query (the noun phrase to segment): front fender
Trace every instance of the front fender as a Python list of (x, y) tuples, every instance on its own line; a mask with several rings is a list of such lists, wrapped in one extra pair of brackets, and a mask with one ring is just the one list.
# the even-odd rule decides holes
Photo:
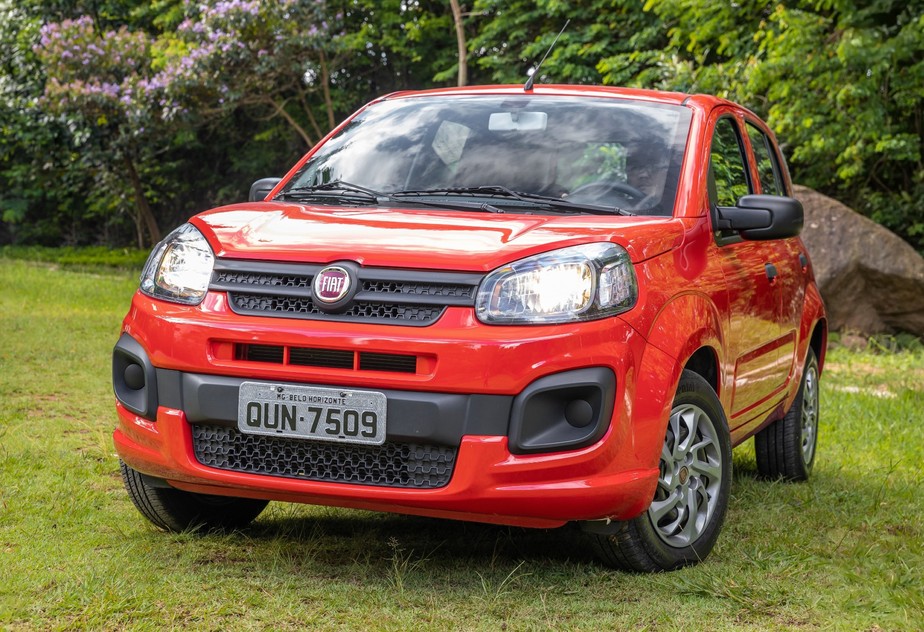
[(664, 305), (654, 319), (647, 336), (648, 342), (673, 358), (683, 366), (700, 349), (707, 348), (711, 350), (716, 366), (716, 378), (714, 386), (722, 404), (727, 409), (724, 393), (729, 392), (730, 368), (726, 361), (724, 332), (719, 313), (713, 302), (703, 293), (691, 291), (677, 296)]
[[(690, 292), (678, 296), (665, 304), (655, 317), (647, 334), (647, 343), (639, 365), (632, 413), (635, 454), (642, 466), (657, 467), (675, 392), (683, 370), (691, 356), (701, 348), (710, 348), (719, 368), (724, 365), (723, 340), (718, 311), (704, 294)], [(725, 378), (719, 378), (720, 391)]]

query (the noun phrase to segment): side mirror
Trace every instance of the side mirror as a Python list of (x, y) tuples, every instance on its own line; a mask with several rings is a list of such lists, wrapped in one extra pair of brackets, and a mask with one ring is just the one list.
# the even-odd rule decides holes
[(801, 232), (804, 221), (804, 212), (801, 202), (793, 198), (760, 194), (762, 195), (747, 195), (740, 198), (736, 207), (718, 207), (719, 229), (731, 229), (739, 232), (742, 238), (749, 240), (766, 240), (786, 238), (796, 236)]
[(266, 197), (282, 179), (278, 177), (266, 177), (258, 180), (251, 185), (248, 201), (252, 202), (257, 201), (263, 201)]

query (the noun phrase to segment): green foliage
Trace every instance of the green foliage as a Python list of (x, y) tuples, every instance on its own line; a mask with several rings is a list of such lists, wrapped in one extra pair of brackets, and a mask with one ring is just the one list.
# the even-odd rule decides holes
[(524, 83), (530, 70), (536, 66), (568, 19), (570, 23), (541, 69), (540, 82), (591, 84), (601, 82), (601, 64), (616, 82), (624, 85), (647, 69), (652, 55), (647, 52), (664, 44), (655, 16), (642, 10), (641, 4), (630, 0), (586, 0), (578, 4), (552, 0), (518, 0), (511, 2), (500, 0), (474, 0), (474, 11), (477, 15), (478, 35), (472, 39), (470, 49), (477, 57), (476, 65), (487, 72), (491, 81), (502, 83)]
[(920, 202), (924, 184), (924, 156), (922, 150), (924, 111), (924, 3), (891, 0), (822, 2), (806, 1), (781, 4), (766, 1), (707, 5), (697, 0), (669, 0), (648, 5), (669, 27), (672, 48), (680, 53), (662, 52), (662, 61), (667, 69), (659, 86), (717, 94), (744, 103), (766, 119), (784, 145), (795, 180), (834, 196), (894, 230), (924, 252), (924, 206)]
[(344, 32), (339, 36), (344, 57), (343, 67), (337, 77), (339, 85), (341, 76), (347, 79), (355, 92), (346, 96), (348, 101), (359, 96), (360, 100), (349, 104), (348, 112), (371, 99), (396, 90), (425, 88), (455, 83), (457, 62), (452, 20), (448, 4), (441, 0), (424, 0), (413, 2), (398, 0), (357, 0), (344, 9)]
[[(878, 2), (884, 13), (873, 13), (873, 7), (827, 15), (810, 11), (776, 9), (760, 49), (766, 58), (752, 78), (751, 89), (756, 93), (765, 92), (770, 103), (767, 119), (791, 148), (792, 162), (804, 183), (830, 192), (903, 234), (920, 249), (924, 248), (924, 207), (902, 201), (903, 196), (919, 194), (924, 187), (924, 156), (922, 150), (924, 104), (924, 14), (913, 12), (914, 6)], [(819, 50), (811, 41), (828, 41), (829, 45)], [(814, 95), (823, 88), (827, 93), (824, 101)]]
[[(149, 242), (155, 232), (178, 223), (197, 210), (244, 198), (251, 181), (267, 175), (281, 175), (304, 151), (364, 101), (395, 90), (454, 84), (457, 72), (455, 33), (448, 5), (440, 0), (286, 0), (273, 3), (166, 0), (0, 0), (0, 243), (79, 244)], [(571, 23), (542, 67), (540, 82), (620, 85), (717, 94), (743, 103), (768, 120), (784, 147), (795, 180), (830, 194), (895, 231), (924, 253), (924, 122), (924, 1), (807, 0), (718, 3), (695, 0), (632, 2), (628, 0), (471, 0), (463, 3), (470, 83), (523, 83), (568, 18)]]

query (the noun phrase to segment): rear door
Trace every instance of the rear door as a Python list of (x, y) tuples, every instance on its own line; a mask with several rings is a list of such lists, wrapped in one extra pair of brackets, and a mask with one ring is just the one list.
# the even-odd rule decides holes
[[(802, 241), (796, 238), (770, 241), (774, 250), (774, 263), (777, 273), (775, 281), (781, 300), (778, 320), (780, 328), (781, 344), (778, 351), (781, 372), (785, 367), (788, 379), (793, 375), (797, 344), (797, 333), (800, 322), (805, 288), (805, 277), (808, 271), (808, 260)], [(756, 121), (746, 120), (745, 127), (753, 158), (753, 165), (761, 194), (787, 196), (791, 194), (787, 187), (787, 179), (784, 174), (785, 165), (773, 140)]]

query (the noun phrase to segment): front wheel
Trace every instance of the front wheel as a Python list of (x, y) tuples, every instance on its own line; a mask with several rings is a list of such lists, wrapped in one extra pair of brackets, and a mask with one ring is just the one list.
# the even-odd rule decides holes
[(708, 555), (717, 540), (728, 506), (732, 466), (730, 438), (724, 411), (712, 387), (700, 375), (684, 370), (673, 402), (659, 463), (659, 477), (654, 497), (648, 510), (633, 520), (610, 524), (605, 533), (592, 533), (591, 537), (602, 561), (608, 565), (625, 570), (648, 572), (666, 571), (697, 563)]
[(191, 493), (158, 484), (120, 461), (121, 472), (124, 484), (133, 503), (140, 513), (156, 526), (167, 531), (180, 532), (189, 530), (196, 531), (232, 530), (245, 527), (261, 513), (269, 501), (241, 498), (237, 498)]

